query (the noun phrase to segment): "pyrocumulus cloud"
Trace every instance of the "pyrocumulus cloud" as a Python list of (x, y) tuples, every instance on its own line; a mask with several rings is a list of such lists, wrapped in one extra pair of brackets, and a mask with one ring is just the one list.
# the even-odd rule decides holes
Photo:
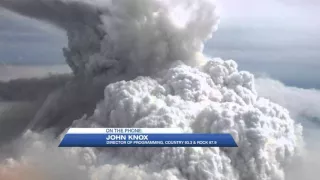
[[(27, 131), (22, 138), (12, 144), (22, 158), (14, 157), (18, 162), (36, 165), (38, 173), (58, 179), (82, 178), (87, 179), (160, 179), (244, 180), (285, 180), (284, 169), (299, 150), (302, 136), (301, 126), (294, 122), (286, 109), (257, 95), (253, 75), (248, 72), (239, 72), (235, 61), (207, 58), (202, 52), (204, 42), (212, 36), (218, 22), (214, 1), (204, 0), (193, 1), (185, 0), (174, 1), (164, 0), (119, 0), (115, 1), (45, 0), (38, 1), (34, 0), (0, 0), (2, 6), (22, 14), (48, 21), (66, 30), (70, 44), (65, 50), (66, 60), (76, 75), (94, 76), (99, 78), (130, 77), (108, 85), (104, 91), (104, 99), (98, 103), (92, 116), (74, 120), (73, 127), (179, 127), (183, 132), (231, 133), (238, 144), (239, 148), (127, 148), (105, 149), (82, 148), (56, 149), (57, 142), (50, 136), (41, 135), (35, 132)], [(64, 97), (64, 93), (54, 93), (37, 115), (46, 117), (48, 109), (59, 106), (61, 102), (52, 100)], [(61, 159), (67, 159), (69, 163), (60, 163)]]

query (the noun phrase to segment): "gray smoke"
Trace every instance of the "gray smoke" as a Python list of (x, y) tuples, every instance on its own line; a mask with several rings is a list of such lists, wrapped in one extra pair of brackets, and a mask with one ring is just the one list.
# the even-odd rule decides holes
[[(210, 38), (212, 31), (216, 28), (217, 18), (214, 11), (215, 7), (211, 2), (203, 0), (199, 2), (187, 1), (178, 1), (174, 3), (162, 1), (115, 1), (109, 0), (105, 1), (73, 0), (1, 0), (0, 5), (15, 12), (35, 18), (53, 23), (62, 28), (67, 32), (68, 40), (68, 48), (63, 49), (67, 62), (70, 66), (76, 75), (94, 75), (114, 71), (113, 73), (127, 73), (136, 76), (140, 74), (149, 74), (153, 72), (157, 69), (166, 67), (175, 60), (183, 60), (194, 59), (198, 52), (201, 53), (204, 40)], [(178, 28), (181, 24), (185, 28)]]

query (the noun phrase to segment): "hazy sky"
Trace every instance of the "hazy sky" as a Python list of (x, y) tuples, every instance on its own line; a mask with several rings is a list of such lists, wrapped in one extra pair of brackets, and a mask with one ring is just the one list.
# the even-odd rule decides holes
[(320, 21), (318, 17), (319, 17), (320, 13), (320, 2), (317, 0), (217, 0), (221, 11), (221, 15), (222, 19), (239, 19), (243, 22), (256, 21), (275, 21), (292, 25), (297, 25), (299, 26), (303, 24), (309, 26), (317, 27), (313, 25), (319, 25)]
[[(223, 58), (231, 58), (235, 60), (239, 63), (241, 69), (248, 70), (261, 74), (267, 74), (274, 78), (279, 79), (288, 84), (304, 87), (315, 87), (320, 88), (320, 80), (317, 80), (320, 75), (320, 53), (318, 52), (320, 48), (320, 18), (320, 1), (316, 0), (218, 0), (219, 6), (221, 13), (221, 23), (218, 31), (212, 40), (207, 43), (206, 49), (206, 53), (212, 56), (220, 56)], [(60, 31), (46, 24), (18, 16), (0, 9), (0, 62), (8, 64), (50, 64), (63, 63), (64, 61), (61, 48), (67, 43), (65, 35)]]
[(287, 84), (307, 88), (320, 88), (320, 80), (318, 80), (320, 76), (320, 18), (320, 1), (316, 0), (218, 0), (221, 12), (221, 24), (219, 29), (212, 40), (207, 44), (206, 51), (213, 56), (219, 56), (236, 60), (239, 64), (241, 69), (252, 71), (261, 74), (266, 74), (274, 78), (279, 79)]
[(65, 38), (63, 33), (55, 28), (47, 24), (16, 15), (5, 10), (0, 8), (0, 62), (7, 63), (19, 64), (23, 63), (30, 63), (34, 64), (38, 63), (57, 62), (63, 62), (63, 58), (61, 49), (66, 42), (66, 38)]

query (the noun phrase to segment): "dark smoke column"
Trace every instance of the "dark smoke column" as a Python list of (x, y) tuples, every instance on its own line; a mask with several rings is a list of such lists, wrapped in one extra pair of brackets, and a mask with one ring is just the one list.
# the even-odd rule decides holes
[(1, 6), (9, 10), (29, 17), (48, 22), (65, 30), (68, 38), (68, 47), (63, 49), (63, 52), (66, 58), (66, 61), (76, 76), (85, 73), (86, 64), (89, 59), (89, 55), (100, 52), (100, 42), (104, 37), (105, 33), (99, 28), (99, 24), (101, 24), (99, 10), (84, 1), (72, 1), (50, 0), (0, 0), (0, 6)]
[[(100, 52), (101, 41), (105, 36), (104, 31), (99, 28), (101, 23), (100, 18), (101, 12), (88, 1), (52, 0), (0, 0), (0, 7), (4, 8), (17, 13), (21, 15), (33, 18), (50, 23), (64, 30), (68, 38), (68, 46), (62, 50), (67, 62), (76, 77), (81, 77), (75, 79), (66, 86), (52, 92), (44, 102), (26, 129), (31, 129), (41, 131), (52, 127), (62, 131), (65, 128), (71, 125), (72, 121), (81, 117), (85, 114), (91, 114), (95, 106), (97, 101), (103, 98), (103, 90), (106, 83), (95, 83), (91, 81), (84, 81), (84, 77), (97, 75), (92, 73), (100, 72), (102, 71), (86, 71), (87, 65), (90, 60), (90, 56)], [(102, 14), (108, 14), (105, 10)]]

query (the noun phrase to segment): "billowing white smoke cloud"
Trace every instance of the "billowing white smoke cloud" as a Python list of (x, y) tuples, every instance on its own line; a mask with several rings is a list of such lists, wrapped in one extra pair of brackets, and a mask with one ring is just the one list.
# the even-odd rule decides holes
[[(217, 23), (214, 2), (206, 0), (193, 1), (181, 0), (172, 2), (168, 0), (136, 0), (92, 1), (67, 0), (63, 1), (47, 0), (36, 1), (0, 0), (0, 5), (27, 15), (53, 22), (66, 30), (69, 38), (69, 47), (66, 51), (67, 61), (76, 74), (108, 74), (114, 77), (120, 74), (137, 78), (127, 81), (120, 81), (108, 85), (104, 92), (104, 100), (99, 103), (94, 113), (91, 117), (74, 121), (73, 126), (82, 127), (179, 127), (185, 132), (231, 133), (238, 144), (239, 148), (118, 148), (100, 149), (84, 148), (58, 149), (51, 147), (55, 144), (46, 137), (28, 131), (22, 141), (35, 143), (27, 143), (17, 142), (20, 152), (31, 164), (40, 164), (39, 171), (46, 172), (56, 166), (65, 167), (55, 173), (44, 173), (48, 176), (60, 179), (72, 178), (83, 171), (91, 179), (146, 179), (235, 180), (281, 180), (285, 178), (284, 169), (297, 152), (301, 139), (301, 127), (291, 119), (287, 110), (263, 98), (259, 98), (255, 90), (253, 75), (247, 72), (238, 72), (235, 61), (225, 61), (218, 59), (208, 59), (202, 54), (203, 42), (210, 37)], [(64, 165), (56, 161), (42, 161), (43, 157), (67, 158), (69, 162), (80, 166)], [(58, 100), (52, 105), (45, 104), (44, 110), (61, 105)], [(70, 169), (70, 176), (60, 172), (64, 169)], [(49, 97), (64, 96), (56, 93)], [(41, 109), (40, 114), (47, 115)], [(88, 12), (88, 16), (81, 16)]]
[(236, 63), (232, 61), (211, 60), (203, 66), (193, 68), (183, 65), (177, 66), (160, 75), (161, 78), (152, 79), (147, 77), (142, 77), (132, 81), (115, 83), (108, 86), (105, 91), (105, 100), (99, 104), (94, 115), (90, 120), (91, 123), (95, 121), (97, 126), (111, 127), (179, 127), (186, 132), (219, 133), (231, 133), (240, 147), (234, 149), (202, 148), (171, 148), (155, 150), (143, 148), (133, 151), (129, 149), (117, 150), (119, 158), (130, 158), (134, 155), (142, 163), (147, 163), (160, 169), (167, 169), (163, 167), (174, 167), (174, 171), (179, 171), (182, 177), (189, 179), (283, 179), (282, 169), (288, 160), (294, 155), (300, 136), (300, 131), (288, 114), (285, 109), (262, 98), (257, 98), (254, 87), (253, 76), (246, 72), (238, 72)]
[[(263, 179), (284, 179), (283, 169), (295, 154), (301, 137), (301, 130), (289, 116), (288, 111), (278, 105), (274, 104), (263, 98), (258, 98), (254, 88), (253, 76), (246, 72), (238, 72), (236, 63), (232, 61), (224, 61), (216, 59), (208, 61), (205, 65), (194, 68), (184, 65), (179, 65), (161, 73), (156, 78), (140, 77), (131, 81), (121, 81), (107, 86), (105, 90), (105, 100), (99, 103), (93, 116), (88, 119), (82, 119), (74, 122), (74, 126), (83, 127), (179, 127), (185, 132), (222, 133), (231, 133), (240, 147), (231, 149), (227, 148), (128, 148), (106, 149), (98, 151), (89, 148), (83, 149), (60, 150), (62, 155), (69, 154), (79, 158), (86, 157), (82, 163), (86, 165), (88, 173), (91, 179), (102, 179), (111, 175), (111, 179), (222, 179), (250, 179), (254, 180)], [(120, 172), (125, 171), (132, 176), (125, 176)], [(77, 160), (77, 164), (82, 164)]]

